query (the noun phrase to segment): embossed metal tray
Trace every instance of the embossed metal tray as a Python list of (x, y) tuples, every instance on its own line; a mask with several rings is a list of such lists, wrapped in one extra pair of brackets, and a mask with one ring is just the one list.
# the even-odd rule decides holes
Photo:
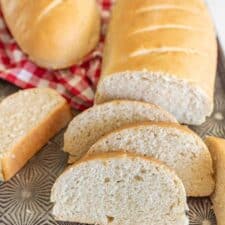
[[(55, 221), (51, 214), (52, 205), (49, 201), (51, 188), (55, 180), (64, 169), (66, 167), (67, 155), (62, 151), (63, 141), (63, 131), (54, 138), (35, 156), (30, 160), (27, 164), (14, 178), (7, 182), (0, 185), (0, 225), (66, 225), (72, 224), (73, 223), (59, 222)], [(219, 60), (216, 84), (215, 101), (215, 109), (212, 115), (205, 123), (200, 126), (192, 126), (191, 128), (202, 136), (209, 135), (213, 135), (221, 137), (225, 137), (225, 60), (221, 48), (219, 48)], [(189, 215), (190, 221), (190, 225), (216, 225), (216, 220), (210, 200), (207, 198), (189, 198), (188, 202), (190, 210)], [(17, 88), (3, 81), (0, 81), (0, 100), (17, 90)]]

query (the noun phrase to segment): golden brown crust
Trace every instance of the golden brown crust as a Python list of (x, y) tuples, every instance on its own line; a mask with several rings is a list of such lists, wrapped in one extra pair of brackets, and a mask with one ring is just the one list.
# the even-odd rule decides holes
[[(142, 71), (144, 70), (155, 73), (160, 73), (177, 78), (191, 83), (204, 91), (212, 103), (216, 70), (217, 48), (216, 37), (212, 21), (204, 1), (199, 0), (185, 1), (175, 0), (171, 1), (167, 0), (154, 1), (140, 0), (132, 1), (132, 3), (128, 0), (117, 2), (114, 8), (107, 36), (106, 44), (103, 61), (102, 75), (98, 86), (100, 90), (104, 79), (110, 78), (110, 76), (116, 76), (118, 73), (127, 71), (129, 72)], [(152, 6), (168, 5), (180, 6), (184, 8), (197, 10), (197, 13), (194, 13), (177, 9), (159, 10), (151, 10), (134, 16), (135, 13), (142, 8)], [(130, 58), (131, 54), (140, 49), (147, 49), (157, 51), (147, 54)], [(152, 30), (133, 34), (131, 33), (148, 27), (155, 28)], [(101, 103), (101, 94), (98, 90), (99, 98), (95, 99)], [(120, 23), (125, 20), (130, 23)], [(122, 13), (127, 7), (126, 13)]]
[(205, 141), (209, 148), (210, 152), (212, 156), (214, 166), (216, 182), (216, 187), (214, 193), (211, 198), (213, 203), (213, 207), (216, 215), (218, 225), (224, 225), (225, 223), (225, 196), (224, 192), (225, 188), (225, 139), (218, 138), (214, 137), (207, 137)]
[(48, 141), (51, 138), (64, 127), (65, 127), (72, 118), (72, 114), (69, 106), (67, 102), (65, 102), (60, 105), (50, 114), (48, 116), (45, 120), (40, 123), (38, 127), (36, 127), (32, 130), (18, 143), (12, 148), (10, 152), (3, 157), (1, 161), (4, 180), (8, 180), (12, 177), (26, 164), (28, 160), (44, 146)]
[[(136, 49), (140, 49), (138, 46), (140, 46), (140, 40), (142, 40), (142, 44), (141, 48), (156, 50), (158, 46), (161, 48), (171, 48), (169, 47), (178, 48), (182, 48), (188, 50), (194, 50), (200, 54), (203, 52), (212, 53), (212, 47), (207, 44), (212, 41), (214, 37), (207, 33), (206, 35), (204, 30), (199, 30), (177, 29), (172, 27), (165, 29), (157, 29), (153, 32), (154, 31), (148, 31), (137, 33), (128, 37), (127, 41), (129, 41), (130, 45), (122, 45), (120, 41), (118, 44), (120, 51), (123, 49), (123, 53), (128, 55), (129, 54)], [(201, 41), (198, 37), (204, 35), (205, 35), (205, 39)], [(119, 58), (122, 55), (114, 49), (114, 54), (118, 54)], [(133, 46), (137, 46), (136, 48)]]
[(66, 68), (78, 62), (96, 46), (99, 40), (100, 28), (100, 14), (95, 0), (77, 0), (79, 1), (69, 0), (65, 1), (59, 0), (51, 1), (53, 0), (22, 0), (18, 1), (10, 0), (0, 0), (2, 10), (7, 24), (11, 32), (21, 48), (34, 62), (41, 66), (49, 68), (58, 69)]
[(131, 4), (132, 8), (138, 8), (142, 6), (150, 6), (167, 5), (172, 5), (181, 6), (187, 8), (189, 8), (195, 10), (199, 10), (200, 13), (200, 11), (205, 9), (205, 4), (203, 0), (191, 0), (187, 1), (179, 0), (150, 0), (152, 1), (146, 0), (141, 0), (135, 1), (125, 0)]

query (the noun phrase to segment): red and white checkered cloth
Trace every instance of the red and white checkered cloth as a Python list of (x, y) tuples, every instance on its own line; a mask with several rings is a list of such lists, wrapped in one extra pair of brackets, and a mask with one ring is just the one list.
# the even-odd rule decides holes
[(82, 63), (73, 66), (66, 70), (58, 70), (56, 71), (48, 70), (38, 67), (29, 60), (20, 50), (8, 30), (5, 24), (1, 12), (0, 15), (0, 78), (6, 80), (11, 83), (22, 88), (41, 87), (50, 87), (55, 89), (66, 98), (75, 109), (79, 110), (83, 110), (89, 107), (93, 104), (94, 94), (95, 88), (99, 77), (102, 58), (102, 53), (105, 35), (105, 29), (107, 25), (111, 7), (113, 0), (98, 0), (101, 9), (102, 17), (102, 29), (100, 41), (96, 49), (84, 59)]

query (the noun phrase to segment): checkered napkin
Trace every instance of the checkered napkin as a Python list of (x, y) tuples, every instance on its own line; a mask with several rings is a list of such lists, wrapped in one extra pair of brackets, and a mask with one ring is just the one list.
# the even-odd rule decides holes
[(89, 107), (93, 104), (94, 94), (95, 88), (99, 77), (102, 58), (102, 53), (105, 34), (105, 30), (109, 17), (109, 13), (113, 0), (98, 0), (101, 9), (102, 19), (102, 28), (100, 41), (96, 49), (85, 58), (80, 64), (68, 68), (70, 69), (53, 71), (54, 70), (48, 70), (38, 67), (27, 58), (18, 47), (8, 30), (3, 19), (1, 12), (0, 13), (0, 78), (5, 80), (21, 88), (42, 87), (49, 87), (55, 89), (67, 99), (73, 108), (79, 110), (83, 110)]

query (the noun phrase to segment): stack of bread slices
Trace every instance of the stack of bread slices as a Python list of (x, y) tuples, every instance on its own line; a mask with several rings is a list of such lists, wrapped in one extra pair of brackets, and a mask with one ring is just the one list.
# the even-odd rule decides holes
[(96, 105), (75, 117), (70, 123), (64, 135), (64, 150), (70, 154), (69, 161), (72, 165), (58, 178), (52, 189), (51, 201), (54, 202), (53, 213), (57, 220), (94, 224), (152, 224), (156, 225), (173, 224), (179, 225), (188, 224), (186, 213), (186, 196), (197, 197), (212, 195), (215, 184), (213, 178), (212, 158), (206, 145), (200, 137), (187, 127), (179, 124), (174, 117), (163, 109), (156, 105), (139, 101), (123, 100), (114, 100), (102, 104)]
[(213, 110), (213, 97), (216, 67), (217, 49), (215, 34), (212, 21), (206, 6), (203, 0), (193, 0), (189, 1), (175, 0), (117, 0), (113, 8), (109, 26), (103, 60), (102, 74), (97, 89), (95, 99), (96, 105), (75, 117), (69, 125), (64, 138), (64, 150), (70, 154), (69, 161), (72, 165), (58, 178), (52, 189), (51, 201), (54, 202), (53, 215), (59, 220), (102, 225), (184, 225), (188, 224), (186, 196), (197, 197), (208, 196), (212, 194), (215, 187), (212, 160), (209, 150), (201, 138), (187, 127), (178, 123), (201, 125)]
[(216, 144), (220, 141), (208, 138), (207, 142), (214, 160), (217, 175), (216, 179), (217, 183), (216, 188), (213, 178), (212, 158), (206, 145), (200, 137), (187, 127), (179, 124), (175, 118), (163, 109), (156, 105), (139, 101), (125, 100), (116, 100), (96, 105), (73, 118), (68, 103), (57, 93), (50, 89), (37, 88), (18, 92), (8, 97), (0, 103), (0, 151), (0, 176), (1, 180), (8, 180), (18, 172), (28, 160), (62, 128), (69, 124), (64, 136), (64, 150), (70, 154), (69, 163), (72, 164), (57, 180), (52, 189), (51, 200), (54, 204), (53, 213), (57, 220), (103, 225), (108, 224), (116, 225), (123, 224), (178, 225), (188, 225), (188, 219), (186, 213), (187, 209), (186, 196), (197, 197), (208, 196), (214, 192), (213, 199), (219, 218), (223, 218), (223, 208), (219, 200), (222, 195), (224, 184), (222, 180), (224, 168), (223, 164), (224, 160), (218, 155), (223, 155), (224, 142)]
[[(57, 220), (104, 225), (188, 225), (186, 196), (196, 197), (209, 196), (214, 192), (215, 184), (213, 177), (213, 161), (215, 164), (217, 185), (213, 198), (217, 215), (223, 221), (224, 208), (219, 205), (219, 198), (225, 187), (223, 180), (225, 156), (221, 153), (225, 143), (212, 139), (208, 140), (210, 151), (201, 138), (187, 127), (178, 123), (200, 125), (213, 112), (213, 96), (216, 71), (217, 48), (214, 28), (210, 15), (203, 0), (117, 0), (113, 10), (107, 36), (101, 77), (97, 88), (95, 100), (96, 105), (75, 117), (68, 126), (64, 139), (64, 150), (69, 153), (69, 163), (72, 164), (57, 180), (52, 189), (51, 200), (54, 204), (53, 213)], [(81, 60), (98, 43), (100, 26), (100, 16), (95, 0), (69, 1), (25, 1), (0, 0), (4, 16), (8, 26), (22, 50), (37, 64), (52, 69), (66, 68)], [(53, 90), (37, 88), (16, 93), (0, 103), (0, 180), (7, 180), (14, 176), (37, 151), (52, 137), (69, 123), (72, 118), (71, 110), (66, 100)]]

